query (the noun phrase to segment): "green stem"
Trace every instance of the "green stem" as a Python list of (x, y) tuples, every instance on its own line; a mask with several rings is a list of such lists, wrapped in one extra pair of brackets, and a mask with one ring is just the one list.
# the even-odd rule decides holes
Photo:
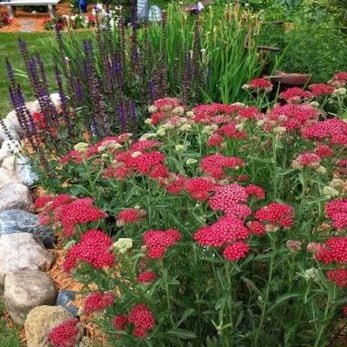
[(255, 347), (257, 347), (261, 332), (263, 328), (265, 319), (266, 317), (267, 307), (269, 299), (270, 293), (270, 286), (272, 281), (274, 268), (274, 263), (276, 251), (276, 246), (275, 241), (270, 234), (271, 240), (271, 256), (269, 272), (266, 288), (265, 297), (262, 302), (262, 310), (259, 325), (257, 330), (255, 339), (254, 344)]

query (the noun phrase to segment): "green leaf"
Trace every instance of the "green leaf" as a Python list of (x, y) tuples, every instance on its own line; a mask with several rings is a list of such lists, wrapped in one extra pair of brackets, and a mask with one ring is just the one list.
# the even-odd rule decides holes
[(167, 334), (176, 336), (184, 340), (195, 339), (196, 337), (195, 333), (193, 333), (193, 332), (181, 329), (177, 329), (173, 330), (169, 330), (167, 333)]
[(284, 302), (292, 298), (298, 297), (302, 297), (302, 294), (300, 293), (294, 293), (292, 294), (288, 294), (284, 295), (278, 299), (276, 300), (275, 304), (271, 307), (269, 308), (268, 312), (270, 312), (275, 308)]

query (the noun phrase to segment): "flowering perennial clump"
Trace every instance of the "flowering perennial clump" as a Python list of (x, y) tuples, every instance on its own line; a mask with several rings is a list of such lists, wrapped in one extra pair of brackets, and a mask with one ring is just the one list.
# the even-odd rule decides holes
[[(345, 310), (342, 296), (347, 286), (347, 202), (346, 165), (347, 123), (330, 112), (336, 100), (345, 101), (342, 91), (337, 94), (338, 83), (346, 84), (345, 74), (338, 74), (326, 85), (312, 85), (309, 91), (299, 88), (290, 88), (281, 93), (274, 106), (267, 104), (272, 83), (265, 79), (254, 80), (247, 86), (253, 106), (238, 103), (199, 105), (190, 110), (177, 99), (164, 98), (149, 107), (150, 117), (145, 122), (149, 129), (136, 140), (130, 134), (108, 137), (95, 144), (79, 143), (70, 155), (74, 159), (66, 162), (67, 170), (59, 171), (63, 182), (78, 182), (95, 200), (67, 195), (47, 196), (35, 201), (43, 222), (59, 227), (71, 240), (64, 264), (65, 270), (79, 276), (91, 292), (85, 299), (84, 314), (99, 311), (100, 326), (121, 345), (128, 346), (146, 343), (161, 346), (180, 344), (205, 345), (209, 340), (224, 345), (259, 345), (268, 343), (268, 335), (277, 344), (323, 346), (333, 344), (334, 326)], [(320, 102), (328, 106), (322, 111)], [(75, 180), (69, 180), (72, 171)], [(94, 200), (103, 210), (94, 206)]]

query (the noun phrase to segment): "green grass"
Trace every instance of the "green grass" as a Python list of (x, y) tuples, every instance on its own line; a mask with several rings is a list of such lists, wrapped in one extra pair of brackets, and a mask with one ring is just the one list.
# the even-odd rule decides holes
[(0, 347), (19, 347), (21, 346), (19, 341), (18, 330), (13, 328), (13, 329), (8, 328), (5, 324), (5, 322), (3, 318), (2, 319), (2, 315), (4, 311), (4, 306), (2, 302), (0, 300)]
[[(5, 58), (8, 57), (14, 68), (23, 71), (24, 67), (23, 62), (18, 49), (18, 38), (20, 37), (26, 41), (31, 52), (39, 52), (46, 65), (48, 74), (52, 74), (52, 56), (49, 47), (53, 44), (51, 44), (54, 34), (52, 33), (0, 33), (0, 118), (3, 118), (12, 108), (10, 104), (8, 93), (8, 82), (6, 74), (5, 62)], [(18, 75), (18, 81), (21, 85), (25, 93), (29, 100), (33, 98), (31, 94), (28, 80), (24, 75), (19, 72)]]

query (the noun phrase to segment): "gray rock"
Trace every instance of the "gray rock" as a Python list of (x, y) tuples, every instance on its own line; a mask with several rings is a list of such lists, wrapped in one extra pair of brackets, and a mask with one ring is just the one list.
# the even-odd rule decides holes
[(16, 209), (11, 209), (0, 212), (0, 235), (19, 233), (28, 232), (26, 233), (31, 233), (38, 237), (43, 243), (47, 247), (52, 247), (55, 240), (55, 237), (52, 229), (39, 224), (39, 220), (38, 216), (28, 212), (22, 210)]
[[(66, 311), (63, 307), (59, 306), (39, 306), (30, 311), (25, 322), (25, 333), (28, 347), (48, 347), (48, 337), (49, 333), (52, 329), (66, 320), (72, 318), (71, 314)], [(83, 333), (83, 329), (80, 324), (78, 325), (79, 333), (77, 340), (78, 342), (82, 337)]]
[(16, 140), (5, 140), (2, 144), (0, 150), (0, 161), (4, 160), (5, 158), (14, 154), (16, 154), (20, 153), (22, 147), (21, 147), (20, 143)]
[(72, 316), (76, 317), (78, 316), (78, 312), (79, 310), (76, 306), (72, 305), (67, 305), (69, 306), (61, 306), (65, 308)]
[(34, 270), (41, 270), (50, 268), (53, 261), (53, 255), (46, 250), (33, 234), (27, 233), (20, 233), (16, 234), (9, 234), (0, 236), (0, 287), (3, 285), (5, 276), (12, 272), (23, 269)]
[(36, 182), (38, 181), (38, 177), (36, 173), (33, 170), (30, 164), (28, 159), (24, 156), (23, 155), (19, 155), (16, 159), (15, 164), (15, 169), (16, 175), (18, 178), (24, 185), (31, 186)]
[(8, 210), (13, 209), (20, 209), (28, 211), (32, 208), (32, 200), (29, 188), (24, 185), (20, 183), (6, 183), (0, 190), (0, 211)]
[(0, 189), (7, 185), (7, 184), (20, 183), (17, 177), (14, 172), (9, 171), (3, 168), (0, 168)]
[(18, 271), (12, 272), (5, 277), (4, 288), (4, 300), (5, 306), (11, 317), (17, 324), (24, 324), (27, 314), (34, 308), (45, 304), (49, 305), (55, 303), (56, 291), (54, 283), (47, 273), (35, 270), (20, 270)]
[(57, 300), (56, 301), (56, 305), (66, 306), (68, 303), (74, 300), (76, 296), (76, 292), (69, 290), (65, 290), (63, 289), (58, 292)]

